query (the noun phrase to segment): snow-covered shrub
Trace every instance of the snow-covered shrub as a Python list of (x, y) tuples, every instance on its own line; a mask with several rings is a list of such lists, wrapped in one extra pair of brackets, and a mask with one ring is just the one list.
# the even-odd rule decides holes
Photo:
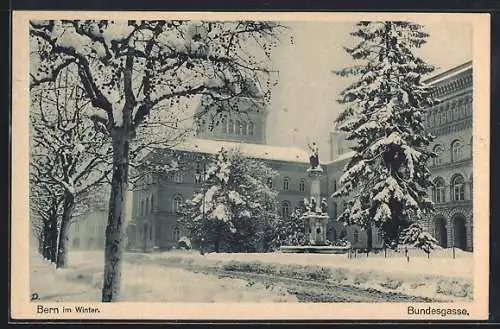
[(407, 228), (402, 232), (400, 242), (402, 245), (406, 245), (414, 247), (421, 249), (427, 253), (430, 253), (433, 249), (441, 248), (439, 245), (437, 240), (429, 233), (424, 231), (422, 227), (417, 223), (413, 223)]
[(177, 246), (181, 249), (186, 249), (188, 250), (192, 248), (191, 242), (189, 238), (184, 236), (185, 237), (181, 237), (177, 243)]
[(305, 233), (305, 225), (302, 216), (307, 212), (307, 208), (304, 203), (300, 203), (289, 216), (280, 217), (276, 222), (276, 224), (273, 229), (274, 233), (272, 244), (273, 248), (277, 249), (281, 246), (288, 245), (299, 246), (303, 246), (308, 244)]

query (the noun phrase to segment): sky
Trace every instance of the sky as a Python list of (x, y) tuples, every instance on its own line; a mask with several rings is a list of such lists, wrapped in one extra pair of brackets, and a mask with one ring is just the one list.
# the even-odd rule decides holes
[[(353, 29), (354, 22), (283, 22), (290, 27), (294, 41), (292, 45), (287, 37), (274, 51), (272, 59), (279, 72), (278, 84), (273, 91), (267, 123), (267, 143), (272, 145), (295, 146), (306, 149), (308, 141), (318, 143), (320, 150), (320, 159), (329, 160), (328, 136), (333, 127), (333, 121), (343, 108), (335, 102), (340, 92), (348, 86), (350, 79), (334, 75), (331, 71), (352, 65), (352, 60), (344, 50), (342, 46), (353, 46), (357, 40), (349, 34)], [(461, 23), (442, 23), (426, 24), (424, 29), (430, 36), (425, 44), (414, 53), (439, 68), (432, 74), (434, 75), (472, 59), (472, 25)]]

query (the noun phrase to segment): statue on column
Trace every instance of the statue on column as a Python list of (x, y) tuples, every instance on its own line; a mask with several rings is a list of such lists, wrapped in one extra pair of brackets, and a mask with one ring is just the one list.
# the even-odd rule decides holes
[(311, 154), (309, 158), (311, 167), (313, 169), (317, 168), (319, 164), (319, 149), (315, 142), (313, 142), (312, 145), (308, 143), (309, 144), (307, 144), (311, 152)]

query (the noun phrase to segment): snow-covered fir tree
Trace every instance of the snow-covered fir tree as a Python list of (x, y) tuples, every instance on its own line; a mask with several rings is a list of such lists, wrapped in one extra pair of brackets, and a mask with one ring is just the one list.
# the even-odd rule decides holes
[(425, 232), (419, 223), (412, 223), (408, 228), (404, 229), (401, 235), (400, 240), (400, 244), (407, 245), (421, 249), (428, 254), (433, 250), (440, 248), (439, 243), (432, 235), (427, 232)]
[(353, 48), (344, 48), (357, 64), (337, 71), (337, 75), (358, 78), (342, 92), (338, 101), (345, 108), (337, 120), (338, 129), (346, 133), (348, 140), (353, 142), (354, 155), (348, 163), (340, 180), (341, 187), (334, 195), (349, 196), (348, 205), (338, 219), (351, 223), (355, 223), (369, 229), (374, 225), (382, 229), (386, 245), (397, 245), (401, 231), (411, 223), (419, 221), (425, 213), (433, 210), (433, 205), (427, 194), (427, 190), (431, 185), (428, 160), (435, 155), (427, 148), (434, 137), (426, 131), (424, 125), (425, 111), (436, 102), (431, 95), (429, 86), (422, 83), (422, 77), (432, 72), (435, 68), (413, 54), (412, 50), (422, 46), (429, 35), (423, 31), (423, 26), (409, 22), (399, 21), (362, 21), (357, 24), (351, 35), (361, 39)]
[(216, 155), (214, 163), (209, 168), (206, 174), (207, 176), (201, 190), (196, 192), (191, 200), (187, 200), (183, 208), (183, 215), (180, 222), (188, 231), (192, 241), (205, 249), (210, 249), (218, 252), (222, 250), (233, 252), (250, 252), (268, 249), (270, 241), (268, 241), (269, 231), (278, 217), (276, 212), (277, 192), (271, 189), (267, 183), (268, 178), (276, 176), (276, 172), (267, 166), (263, 162), (245, 157), (237, 149), (229, 150), (221, 149)]

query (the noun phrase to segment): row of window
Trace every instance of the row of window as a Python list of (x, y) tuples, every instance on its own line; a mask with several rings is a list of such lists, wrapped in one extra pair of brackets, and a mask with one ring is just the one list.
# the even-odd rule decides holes
[[(139, 228), (139, 232), (138, 236), (140, 243), (144, 241), (144, 238), (147, 238), (149, 240), (153, 240), (153, 226), (146, 223), (145, 222), (144, 227)], [(176, 242), (180, 240), (181, 234), (179, 227), (175, 227), (173, 231), (172, 232), (172, 240)]]
[[(465, 200), (465, 181), (462, 175), (458, 174), (454, 176), (450, 185), (451, 196), (451, 200), (456, 201)], [(432, 198), (435, 203), (441, 203), (446, 202), (445, 192), (446, 190), (446, 185), (444, 179), (439, 177), (434, 180), (434, 186), (432, 192)], [(139, 210), (139, 215), (147, 215), (153, 211), (153, 197), (152, 195), (143, 200), (141, 200)], [(171, 207), (172, 211), (176, 213), (179, 212), (184, 201), (182, 195), (177, 195), (173, 197)], [(291, 202), (284, 200), (281, 205), (281, 214), (284, 218), (290, 216), (291, 212)], [(332, 201), (330, 212), (333, 218), (337, 218), (337, 203)], [(341, 210), (347, 209), (347, 202), (343, 201)]]
[[(247, 136), (253, 136), (254, 134), (255, 127), (254, 123), (250, 121), (248, 122), (244, 120), (225, 120), (223, 119), (219, 125), (220, 130), (223, 134), (227, 134)], [(207, 124), (205, 120), (202, 120), (199, 128), (199, 132), (204, 133), (206, 129)]]
[(147, 215), (153, 212), (154, 208), (154, 199), (153, 195), (149, 195), (151, 196), (147, 196), (145, 199), (141, 199), (139, 205), (137, 209), (139, 217), (140, 216), (142, 216)]
[[(463, 176), (459, 174), (457, 174), (452, 177), (450, 185), (450, 201), (461, 201), (465, 200), (465, 180)], [(433, 181), (434, 185), (432, 189), (432, 196), (433, 202), (437, 204), (446, 202), (446, 182), (442, 177), (438, 177)], [(472, 192), (472, 177), (469, 183), (470, 183), (470, 191)], [(472, 193), (470, 193), (469, 197), (471, 197)]]
[[(286, 191), (289, 190), (290, 184), (290, 178), (288, 177), (284, 177), (282, 181), (282, 190)], [(300, 192), (304, 192), (305, 190), (305, 186), (306, 182), (304, 178), (303, 178), (301, 179), (300, 179), (298, 188)], [(273, 188), (274, 184), (273, 185), (273, 180), (269, 178), (268, 180), (268, 184), (269, 188)]]
[[(459, 161), (464, 160), (466, 156), (464, 151), (465, 145), (459, 140), (454, 140), (450, 146), (450, 150), (451, 162), (455, 162)], [(445, 153), (445, 149), (443, 145), (438, 144), (434, 146), (433, 151), (437, 156), (433, 160), (433, 165), (437, 166), (443, 163), (443, 154)], [(470, 157), (472, 157), (472, 138), (471, 136), (470, 146), (471, 144), (470, 151)]]
[(430, 110), (427, 115), (427, 120), (428, 126), (432, 127), (440, 125), (459, 120), (472, 114), (472, 104), (471, 99), (455, 104), (446, 108), (441, 107), (435, 110)]

